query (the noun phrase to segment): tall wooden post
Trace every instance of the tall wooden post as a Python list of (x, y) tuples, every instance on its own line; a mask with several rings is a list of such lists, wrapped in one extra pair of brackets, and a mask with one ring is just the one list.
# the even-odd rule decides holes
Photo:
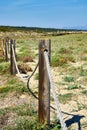
[(15, 75), (16, 73), (16, 69), (14, 61), (13, 53), (12, 49), (12, 45), (13, 45), (14, 53), (15, 51), (15, 43), (11, 38), (10, 43), (10, 70), (12, 75)]
[(13, 45), (15, 56), (16, 58), (16, 41), (12, 39), (11, 40)]
[(4, 59), (6, 60), (6, 57), (5, 56), (6, 56), (5, 51), (5, 41), (6, 40), (2, 39), (2, 49), (3, 57), (5, 57)]
[(7, 39), (5, 41), (5, 58), (7, 63), (9, 60), (8, 53), (9, 49), (8, 51), (9, 47), (9, 43)]
[(48, 51), (49, 58), (50, 60), (50, 50), (51, 44), (50, 40), (45, 42), (45, 40), (41, 40), (39, 46), (39, 106), (38, 110), (39, 118), (39, 122), (43, 123), (50, 124), (50, 86), (48, 77), (46, 69), (46, 65), (45, 61), (44, 54), (43, 54), (45, 50)]

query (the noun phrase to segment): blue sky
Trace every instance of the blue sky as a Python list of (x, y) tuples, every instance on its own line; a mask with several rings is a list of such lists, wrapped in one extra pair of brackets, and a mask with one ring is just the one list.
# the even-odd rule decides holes
[(0, 25), (20, 26), (25, 26), (42, 27), (60, 28), (66, 27), (79, 26), (83, 26), (87, 25), (87, 0), (0, 0)]

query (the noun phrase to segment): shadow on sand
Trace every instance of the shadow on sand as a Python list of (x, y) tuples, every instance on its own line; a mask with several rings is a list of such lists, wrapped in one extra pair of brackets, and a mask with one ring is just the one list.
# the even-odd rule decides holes
[(71, 116), (71, 118), (65, 121), (67, 127), (71, 126), (72, 124), (77, 123), (78, 127), (78, 130), (81, 130), (81, 125), (80, 120), (86, 116), (81, 115), (77, 115), (71, 114), (64, 112), (63, 113)]

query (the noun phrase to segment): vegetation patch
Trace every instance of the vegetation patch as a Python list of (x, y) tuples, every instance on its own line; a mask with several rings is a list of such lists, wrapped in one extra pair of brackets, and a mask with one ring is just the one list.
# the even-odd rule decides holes
[(18, 67), (21, 73), (25, 73), (25, 75), (28, 71), (32, 71), (31, 67), (29, 65), (22, 63), (17, 65), (19, 66)]
[(39, 79), (39, 75), (40, 74), (36, 73), (34, 79), (37, 80)]
[(61, 49), (60, 47), (59, 53), (62, 54), (69, 54), (67, 55), (72, 54), (72, 52), (71, 48), (66, 48), (62, 47)]
[(79, 111), (85, 109), (87, 110), (87, 105), (85, 105), (81, 103), (77, 102), (78, 110)]
[(82, 59), (82, 60), (87, 61), (87, 56), (83, 56)]
[(10, 64), (7, 62), (1, 62), (0, 65), (0, 73), (2, 74), (3, 73), (7, 73), (8, 72), (9, 74), (10, 70)]
[(9, 109), (13, 112), (14, 112), (19, 116), (31, 116), (37, 113), (35, 112), (37, 111), (35, 111), (33, 106), (29, 104), (26, 104), (25, 102), (25, 104), (11, 108)]
[(65, 76), (64, 79), (65, 82), (74, 82), (75, 81), (74, 77), (70, 76)]
[(22, 93), (27, 92), (27, 89), (23, 83), (24, 82), (18, 81), (18, 79), (14, 77), (10, 79), (9, 79), (6, 85), (0, 88), (0, 94), (4, 93), (5, 95), (3, 96), (5, 96), (10, 92)]
[(73, 85), (69, 85), (67, 89), (70, 90), (74, 89), (78, 89), (78, 86), (75, 84), (71, 84)]
[(33, 57), (29, 56), (25, 56), (18, 58), (19, 61), (23, 61), (24, 63), (29, 62), (34, 62)]
[(87, 74), (87, 70), (84, 70), (81, 66), (80, 75), (81, 76), (86, 76)]
[(62, 94), (64, 95), (60, 94), (59, 97), (59, 101), (62, 103), (66, 103), (71, 100), (72, 100), (72, 97), (75, 96), (71, 93), (66, 93), (68, 94)]
[(82, 93), (82, 94), (87, 95), (87, 90), (83, 90)]
[(87, 129), (87, 121), (86, 121), (80, 125), (82, 126), (82, 127), (86, 129)]
[(10, 125), (5, 128), (4, 130), (50, 130), (50, 127), (43, 125), (41, 125), (38, 121), (36, 117), (29, 118), (23, 117), (18, 117), (14, 124), (15, 125)]
[(54, 54), (54, 56), (52, 58), (52, 62), (51, 63), (53, 64), (50, 64), (54, 67), (67, 65), (66, 64), (69, 62), (75, 62), (75, 60), (73, 56), (74, 55), (66, 55)]
[[(2, 109), (0, 109), (1, 128), (3, 128), (3, 130), (60, 130), (61, 126), (60, 128), (60, 122), (57, 120), (52, 123), (52, 125), (48, 126), (47, 127), (46, 123), (43, 124), (39, 123), (37, 115), (37, 113), (34, 108), (36, 107), (33, 106), (28, 104), (24, 104), (19, 106), (14, 107), (10, 107)], [(10, 122), (11, 123), (7, 123), (10, 117), (11, 118), (12, 118)], [(12, 116), (12, 115), (16, 115), (14, 119)], [(4, 126), (5, 124), (5, 128)], [(6, 117), (8, 118), (5, 118)]]

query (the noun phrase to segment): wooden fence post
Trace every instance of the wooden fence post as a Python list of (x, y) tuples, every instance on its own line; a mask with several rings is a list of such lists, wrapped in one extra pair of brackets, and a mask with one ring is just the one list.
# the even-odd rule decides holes
[(8, 54), (9, 48), (9, 42), (6, 38), (5, 43), (5, 57), (7, 63), (9, 60)]
[(14, 54), (15, 52), (15, 43), (11, 38), (10, 43), (10, 70), (12, 75), (15, 75), (16, 73), (16, 69), (13, 56), (12, 46), (13, 44)]
[(44, 56), (43, 52), (44, 54), (44, 50), (48, 51), (49, 58), (50, 60), (50, 54), (51, 42), (50, 40), (45, 42), (45, 40), (41, 40), (39, 46), (39, 105), (38, 112), (39, 118), (39, 122), (43, 123), (50, 124), (50, 86), (48, 77), (46, 69), (46, 65)]
[(6, 40), (2, 39), (2, 53), (5, 60), (6, 60), (5, 55), (6, 57), (5, 52), (5, 41)]
[(13, 40), (12, 39), (13, 45), (15, 56), (16, 58), (16, 42), (17, 41)]

